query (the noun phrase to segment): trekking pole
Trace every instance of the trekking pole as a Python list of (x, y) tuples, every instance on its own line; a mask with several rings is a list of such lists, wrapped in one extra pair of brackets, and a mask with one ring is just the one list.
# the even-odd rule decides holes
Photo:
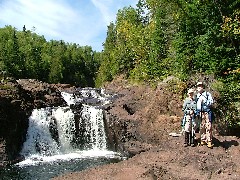
[(199, 114), (200, 116), (200, 121), (199, 130), (200, 138), (200, 142), (199, 142), (201, 145), (201, 130), (202, 122), (203, 118), (202, 120), (202, 114), (203, 110), (202, 103), (201, 104), (201, 109)]
[(194, 136), (195, 132), (194, 134), (193, 120), (193, 116), (191, 119), (191, 144), (194, 144)]
[[(194, 145), (195, 145), (194, 142), (195, 144), (194, 140), (195, 136), (194, 121), (194, 117), (195, 115), (194, 110), (191, 118), (191, 144)], [(196, 122), (195, 121), (195, 123), (196, 123)]]

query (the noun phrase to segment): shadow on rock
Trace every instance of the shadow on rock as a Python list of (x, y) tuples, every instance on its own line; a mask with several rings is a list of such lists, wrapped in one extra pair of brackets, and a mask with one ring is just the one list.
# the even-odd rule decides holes
[(226, 140), (222, 141), (222, 142), (217, 139), (218, 138), (213, 137), (213, 143), (215, 147), (220, 147), (220, 146), (227, 150), (228, 149), (232, 146), (239, 146), (239, 143), (235, 140)]

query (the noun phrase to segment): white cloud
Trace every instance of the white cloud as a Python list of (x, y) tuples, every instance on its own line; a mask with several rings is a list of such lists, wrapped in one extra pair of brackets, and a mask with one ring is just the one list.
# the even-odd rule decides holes
[(111, 22), (114, 18), (115, 14), (113, 13), (115, 12), (113, 8), (112, 10), (113, 2), (112, 0), (101, 0), (103, 1), (95, 0), (91, 0), (95, 7), (100, 10), (100, 11), (105, 23), (105, 25), (108, 25), (110, 21)]
[(101, 13), (106, 25), (109, 25), (110, 22), (115, 20), (116, 16), (118, 10), (126, 6), (133, 5), (131, 6), (135, 6), (138, 1), (139, 0), (91, 0), (91, 1), (97, 9), (99, 9)]
[(1, 7), (1, 15), (2, 13), (1, 19), (7, 24), (13, 25), (14, 27), (21, 28), (25, 25), (29, 28), (36, 27), (37, 32), (45, 34), (50, 34), (54, 37), (60, 35), (59, 30), (62, 26), (66, 26), (69, 23), (73, 23), (77, 16), (78, 15), (74, 14), (74, 10), (63, 1), (59, 1), (62, 3), (55, 3), (55, 1), (43, 0), (40, 1), (36, 0), (27, 1), (25, 0), (16, 0), (14, 1), (4, 1), (5, 3), (3, 9)]
[(94, 50), (102, 50), (102, 44), (105, 40), (107, 26), (110, 22), (115, 20), (118, 9), (122, 8), (131, 4), (135, 5), (138, 0), (90, 0), (92, 1), (84, 0), (2, 0), (0, 3), (0, 27), (4, 27), (6, 25), (11, 25), (19, 30), (21, 30), (24, 24), (26, 28), (32, 30), (32, 26), (36, 28), (36, 32), (40, 35), (44, 35), (47, 40), (53, 39), (58, 40), (62, 39), (66, 42), (72, 43), (76, 43), (82, 46), (88, 45), (93, 47)]

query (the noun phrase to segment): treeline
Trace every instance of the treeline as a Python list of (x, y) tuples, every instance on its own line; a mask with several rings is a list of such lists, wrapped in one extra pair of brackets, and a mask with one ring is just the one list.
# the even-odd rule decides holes
[(170, 75), (177, 77), (184, 81), (197, 74), (211, 74), (220, 82), (214, 85), (217, 90), (221, 93), (221, 97), (218, 102), (222, 116), (230, 126), (240, 125), (240, 83), (240, 7), (240, 0), (234, 0), (223, 1), (215, 0), (139, 0), (136, 8), (130, 7), (126, 7), (118, 11), (116, 21), (111, 23), (108, 27), (107, 36), (102, 54), (101, 64), (99, 68), (96, 84), (99, 86), (106, 81), (110, 81), (116, 76), (120, 74), (125, 74), (127, 78), (136, 81), (158, 82)]
[(118, 11), (116, 22), (112, 23), (108, 26), (107, 36), (102, 55), (102, 62), (99, 70), (98, 85), (107, 80), (111, 80), (118, 74), (124, 73), (130, 78), (137, 80), (146, 80), (161, 79), (169, 75), (177, 75), (184, 79), (188, 78), (191, 74), (199, 72), (211, 73), (224, 78), (232, 72), (239, 71), (240, 65), (239, 47), (240, 43), (240, 4), (239, 0), (217, 1), (219, 0), (174, 0), (170, 1), (166, 0), (138, 0), (137, 8), (127, 7)]
[(113, 80), (117, 75), (124, 74), (127, 79), (140, 82), (146, 81), (152, 83), (160, 81), (168, 76), (172, 75), (179, 78), (184, 81), (197, 74), (211, 74), (219, 81), (214, 86), (221, 94), (219, 101), (224, 120), (231, 126), (240, 125), (240, 83), (240, 0), (234, 0), (221, 1), (215, 0), (139, 0), (135, 8), (130, 6), (119, 10), (116, 17), (116, 21), (109, 24), (107, 31), (107, 35), (102, 52), (94, 52), (90, 46), (81, 47), (76, 44), (70, 44), (63, 41), (58, 41), (52, 40), (47, 42), (44, 37), (25, 29), (18, 31), (14, 28), (10, 26), (0, 29), (0, 71), (5, 71), (7, 74), (16, 78), (33, 78), (52, 83), (68, 83), (79, 86), (101, 86), (104, 82)]
[(100, 53), (93, 51), (90, 46), (86, 46), (82, 47), (76, 44), (70, 44), (63, 41), (58, 41), (54, 40), (48, 41), (42, 36), (40, 36), (35, 33), (28, 30), (24, 26), (22, 31), (19, 31), (15, 28), (11, 26), (6, 26), (0, 29), (0, 71), (8, 76), (11, 76), (18, 79), (21, 78), (27, 78), (36, 79), (50, 83), (70, 83), (70, 84), (83, 87), (88, 86), (94, 86), (95, 77), (99, 66), (99, 59)]

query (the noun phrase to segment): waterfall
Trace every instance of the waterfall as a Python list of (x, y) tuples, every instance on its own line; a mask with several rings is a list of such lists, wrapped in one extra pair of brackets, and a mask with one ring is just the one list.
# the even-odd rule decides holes
[(0, 179), (50, 179), (61, 174), (84, 170), (88, 168), (119, 161), (126, 158), (120, 153), (108, 150), (107, 141), (105, 130), (104, 113), (105, 105), (109, 104), (117, 96), (108, 94), (102, 89), (86, 88), (80, 89), (80, 88), (70, 92), (61, 92), (63, 98), (66, 102), (66, 107), (50, 107), (38, 109), (34, 109), (29, 119), (29, 124), (26, 136), (26, 140), (23, 145), (20, 155), (22, 155), (24, 160), (8, 167), (0, 172)]
[(86, 144), (85, 148), (91, 147), (89, 148), (94, 149), (106, 149), (106, 137), (104, 129), (104, 123), (102, 119), (103, 115), (102, 110), (94, 107), (89, 106), (85, 106), (83, 107), (82, 116), (82, 120), (85, 121), (85, 126), (86, 130), (84, 134), (85, 137), (89, 137), (87, 141), (88, 141), (88, 144)]
[(74, 116), (73, 112), (70, 109), (58, 108), (52, 113), (53, 117), (55, 117), (56, 121), (57, 128), (58, 138), (60, 148), (60, 152), (66, 153), (73, 150), (72, 149), (71, 143), (74, 137), (75, 126), (74, 125)]
[(48, 109), (38, 109), (40, 110), (34, 109), (36, 110), (33, 110), (32, 114), (29, 119), (29, 125), (27, 134), (26, 139), (27, 139), (23, 146), (23, 148), (21, 152), (22, 155), (26, 156), (35, 154), (50, 155), (55, 154), (59, 152), (59, 149), (56, 141), (53, 141), (49, 128), (50, 126), (50, 118), (49, 113), (50, 115), (50, 110)]
[[(50, 108), (34, 109), (29, 119), (29, 125), (26, 137), (26, 140), (20, 154), (27, 158), (28, 157), (36, 156), (47, 157), (83, 151), (94, 150), (107, 150), (107, 144), (103, 116), (103, 111), (100, 107), (108, 102), (109, 102), (110, 95), (104, 94), (102, 90), (97, 90), (92, 88), (90, 89), (78, 89), (78, 92), (72, 93), (62, 92), (62, 96), (69, 106), (63, 107), (54, 107)], [(74, 108), (70, 107), (73, 105), (78, 106)]]

